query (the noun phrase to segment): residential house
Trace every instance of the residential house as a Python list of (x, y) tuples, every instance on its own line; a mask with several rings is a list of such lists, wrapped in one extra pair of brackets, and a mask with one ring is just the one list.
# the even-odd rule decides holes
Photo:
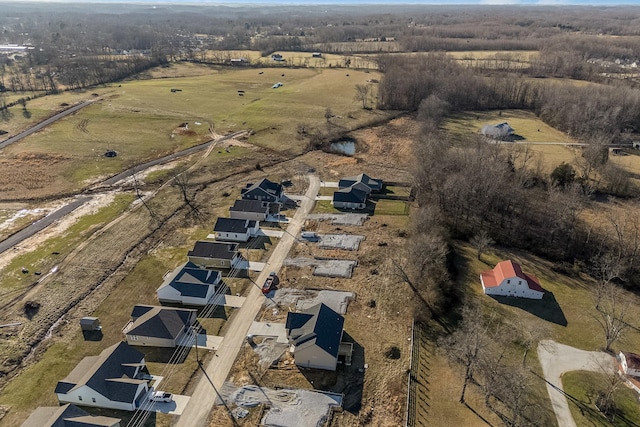
[(223, 218), (218, 218), (214, 227), (214, 231), (216, 234), (216, 240), (243, 242), (247, 242), (252, 237), (256, 236), (259, 230), (259, 225), (258, 221), (245, 219)]
[(131, 314), (131, 319), (123, 329), (128, 344), (139, 346), (164, 347), (173, 348), (184, 344), (190, 335), (190, 331), (197, 319), (197, 313), (195, 309), (185, 309), (168, 307), (145, 305), (135, 305)]
[(266, 221), (269, 214), (269, 205), (265, 202), (254, 200), (236, 200), (234, 204), (230, 209), (230, 218), (245, 219), (257, 221)]
[(507, 140), (514, 135), (514, 129), (506, 122), (494, 125), (488, 125), (484, 126), (481, 130), (481, 134), (490, 138), (498, 140)]
[(382, 191), (383, 185), (383, 181), (379, 179), (375, 179), (363, 173), (356, 176), (350, 177), (346, 177), (339, 180), (338, 185), (339, 189), (344, 189), (352, 186), (356, 184), (363, 184), (365, 186), (360, 185), (356, 188), (367, 191), (364, 186), (369, 188), (366, 194), (370, 194), (372, 192), (378, 192)]
[(286, 319), (285, 328), (289, 342), (292, 344), (295, 364), (302, 367), (332, 370), (336, 369), (343, 332), (344, 317), (334, 311), (326, 305), (322, 303), (297, 313), (289, 312)]
[(634, 353), (624, 352), (620, 352), (618, 355), (618, 360), (620, 364), (621, 372), (625, 375), (640, 378), (640, 355)]
[(120, 419), (103, 416), (93, 416), (75, 405), (69, 404), (55, 407), (38, 407), (20, 427), (120, 427)]
[(148, 382), (149, 376), (145, 363), (144, 354), (130, 346), (125, 342), (119, 342), (102, 351), (98, 356), (85, 357), (72, 371), (66, 378), (58, 382), (55, 391), (60, 403), (70, 403), (82, 405), (122, 410), (134, 411), (145, 403), (145, 397), (149, 391)]
[(190, 262), (186, 262), (165, 276), (163, 283), (157, 290), (157, 296), (160, 303), (175, 303), (187, 305), (204, 306), (210, 301), (221, 283), (221, 272), (216, 270), (203, 269)]
[(640, 394), (640, 355), (634, 353), (624, 352), (620, 352), (617, 357), (618, 363), (618, 368), (619, 372), (623, 377), (628, 386)]
[(480, 278), (484, 293), (488, 295), (509, 296), (536, 299), (543, 299), (544, 291), (536, 277), (523, 272), (520, 265), (510, 260), (499, 262), (494, 269), (482, 272)]
[(367, 193), (354, 187), (349, 187), (337, 191), (333, 193), (332, 203), (335, 208), (352, 209), (366, 209)]
[(254, 200), (270, 202), (281, 202), (283, 197), (283, 188), (281, 184), (273, 182), (265, 178), (258, 182), (253, 184), (247, 184), (245, 188), (241, 189), (241, 195), (243, 200)]
[(240, 256), (238, 252), (238, 243), (232, 243), (205, 241), (197, 241), (192, 250), (187, 253), (190, 262), (202, 268), (215, 268), (230, 269), (240, 260)]

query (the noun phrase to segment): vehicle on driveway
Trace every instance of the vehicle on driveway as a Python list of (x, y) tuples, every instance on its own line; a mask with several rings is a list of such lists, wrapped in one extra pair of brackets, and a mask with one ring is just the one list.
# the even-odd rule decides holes
[(155, 402), (172, 402), (173, 400), (173, 394), (162, 391), (154, 391), (150, 397), (150, 401)]
[(267, 294), (277, 286), (279, 282), (279, 279), (275, 272), (271, 272), (265, 281), (263, 285), (262, 290), (263, 294)]

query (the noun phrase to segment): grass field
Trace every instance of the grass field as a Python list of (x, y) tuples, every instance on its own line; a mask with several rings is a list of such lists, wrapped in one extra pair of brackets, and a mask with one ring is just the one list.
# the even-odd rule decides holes
[[(484, 255), (481, 262), (477, 260), (475, 250), (465, 244), (457, 244), (456, 265), (459, 271), (457, 285), (462, 292), (481, 301), (486, 312), (496, 314), (500, 323), (523, 325), (531, 329), (545, 330), (545, 338), (586, 350), (601, 350), (604, 345), (603, 334), (596, 320), (590, 315), (594, 312), (591, 280), (585, 277), (568, 277), (553, 270), (550, 263), (525, 253), (503, 251), (497, 248)], [(457, 365), (448, 363), (441, 353), (435, 352), (429, 363), (429, 416), (435, 425), (485, 425), (476, 414), (457, 403), (463, 376), (456, 369)], [(498, 262), (505, 259), (512, 259), (520, 263), (524, 271), (538, 276), (547, 294), (542, 301), (511, 299), (501, 302), (483, 295), (479, 277), (480, 272), (492, 268)], [(555, 425), (555, 417), (549, 402), (544, 381), (535, 379), (531, 387), (541, 406), (538, 412), (540, 425)], [(614, 349), (640, 349), (640, 333), (631, 329), (624, 341), (614, 345)], [(542, 375), (535, 351), (530, 351), (527, 358), (527, 367), (537, 374)], [(628, 297), (637, 302), (631, 306), (633, 311), (629, 319), (640, 319), (639, 297), (629, 293)], [(484, 407), (483, 401), (471, 405), (479, 414), (490, 420), (491, 415)], [(509, 353), (510, 363), (518, 363), (522, 353), (519, 348), (513, 347)], [(457, 421), (453, 424), (447, 423), (453, 416)], [(578, 426), (589, 425), (600, 425), (577, 422)], [(475, 394), (475, 385), (469, 389)]]
[(616, 417), (611, 423), (601, 414), (595, 406), (595, 400), (599, 391), (604, 390), (606, 380), (604, 375), (596, 372), (576, 371), (565, 373), (562, 377), (564, 391), (571, 397), (568, 401), (574, 420), (578, 426), (591, 426), (596, 427), (615, 426), (623, 427), (640, 425), (640, 406), (635, 392), (623, 385), (614, 393), (614, 399), (617, 409)]
[[(324, 129), (327, 125), (324, 112), (329, 108), (335, 116), (331, 126), (336, 129), (349, 130), (380, 119), (386, 114), (375, 111), (364, 110), (351, 94), (355, 95), (355, 85), (364, 83), (378, 74), (351, 70), (319, 69), (228, 69), (187, 64), (158, 69), (150, 73), (188, 76), (135, 80), (95, 91), (104, 97), (95, 104), (4, 150), (8, 156), (1, 161), (10, 179), (3, 183), (3, 190), (17, 192), (42, 188), (45, 180), (60, 191), (69, 191), (97, 177), (112, 174), (144, 159), (154, 158), (207, 140), (209, 127), (222, 134), (245, 129), (254, 130), (248, 142), (270, 149), (293, 154), (302, 152), (307, 142), (297, 134), (298, 124)], [(48, 115), (52, 107), (81, 98), (75, 95), (40, 98), (29, 105), (35, 114)], [(17, 111), (9, 125), (14, 129), (24, 127), (27, 123)], [(43, 163), (26, 169), (22, 167), (25, 157)], [(117, 151), (118, 157), (106, 159), (103, 155), (108, 148)], [(184, 122), (189, 122), (189, 132), (180, 132), (177, 127)], [(271, 89), (275, 82), (285, 83), (281, 88)], [(172, 94), (171, 88), (182, 90)]]

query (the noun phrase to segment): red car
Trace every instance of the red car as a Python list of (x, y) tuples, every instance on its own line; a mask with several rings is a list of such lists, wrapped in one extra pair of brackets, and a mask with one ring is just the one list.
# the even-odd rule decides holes
[(262, 290), (263, 294), (267, 294), (276, 287), (279, 282), (279, 280), (275, 272), (271, 272), (265, 281), (263, 285)]

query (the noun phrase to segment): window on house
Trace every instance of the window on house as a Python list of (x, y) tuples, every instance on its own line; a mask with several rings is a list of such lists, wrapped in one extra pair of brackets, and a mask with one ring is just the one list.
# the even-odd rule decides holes
[(92, 402), (95, 403), (96, 401), (96, 399), (94, 398), (92, 398)]
[(507, 284), (510, 284), (510, 279), (508, 279), (507, 282)]
[(82, 398), (82, 396), (78, 396), (78, 400), (80, 401), (84, 400)]

